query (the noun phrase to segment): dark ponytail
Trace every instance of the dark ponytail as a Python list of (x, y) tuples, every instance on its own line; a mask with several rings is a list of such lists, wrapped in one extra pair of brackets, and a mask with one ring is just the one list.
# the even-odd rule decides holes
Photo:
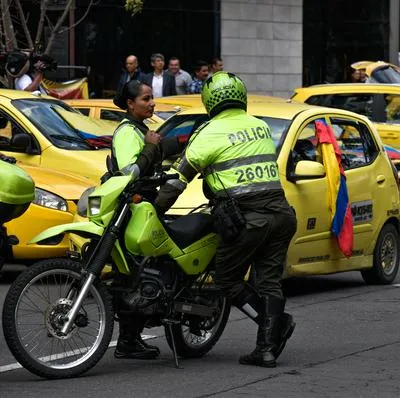
[(127, 103), (128, 99), (135, 100), (140, 94), (141, 90), (141, 86), (147, 84), (137, 80), (130, 80), (129, 82), (125, 83), (121, 91), (117, 92), (113, 100), (114, 104), (120, 108), (124, 110), (128, 109)]

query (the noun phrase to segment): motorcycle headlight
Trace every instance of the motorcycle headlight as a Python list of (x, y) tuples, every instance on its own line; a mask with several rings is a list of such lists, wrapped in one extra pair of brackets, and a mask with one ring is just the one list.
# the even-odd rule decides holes
[(100, 213), (101, 201), (101, 197), (89, 197), (88, 203), (89, 213), (92, 216), (98, 215)]
[(90, 187), (83, 192), (77, 204), (77, 213), (82, 217), (87, 217), (88, 201), (88, 196), (94, 191), (95, 187)]
[(45, 207), (57, 210), (64, 211), (68, 210), (67, 202), (61, 197), (53, 193), (37, 188), (35, 188), (35, 198), (33, 201), (34, 204)]

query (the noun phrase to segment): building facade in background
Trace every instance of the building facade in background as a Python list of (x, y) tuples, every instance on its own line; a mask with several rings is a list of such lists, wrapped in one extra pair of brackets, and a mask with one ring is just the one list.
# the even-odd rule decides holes
[[(238, 74), (245, 80), (249, 91), (287, 97), (295, 87), (320, 83), (348, 81), (350, 63), (361, 60), (388, 60), (397, 64), (399, 48), (399, 0), (205, 0), (198, 2), (183, 0), (145, 0), (143, 12), (135, 17), (128, 15), (119, 0), (104, 0), (97, 3), (83, 22), (74, 29), (75, 40), (69, 43), (70, 51), (75, 55), (74, 64), (91, 66), (90, 83), (97, 96), (114, 89), (126, 56), (130, 54), (138, 55), (142, 71), (150, 71), (150, 55), (155, 52), (162, 52), (167, 59), (172, 56), (180, 57), (182, 69), (192, 72), (195, 61), (202, 60), (209, 62), (214, 56), (221, 56), (224, 61), (225, 69)], [(78, 0), (74, 18), (78, 20), (86, 8), (86, 0)]]

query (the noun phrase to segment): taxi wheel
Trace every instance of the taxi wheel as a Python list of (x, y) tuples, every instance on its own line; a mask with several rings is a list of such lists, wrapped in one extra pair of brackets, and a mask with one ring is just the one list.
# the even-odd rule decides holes
[(398, 272), (400, 261), (400, 238), (398, 230), (394, 225), (389, 223), (389, 224), (384, 225), (379, 235), (373, 254), (373, 266), (372, 268), (361, 271), (362, 277), (367, 284), (389, 284), (393, 282)]

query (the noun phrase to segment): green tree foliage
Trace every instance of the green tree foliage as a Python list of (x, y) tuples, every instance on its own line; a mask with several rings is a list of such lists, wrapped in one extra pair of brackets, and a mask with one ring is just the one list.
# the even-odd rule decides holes
[(128, 12), (133, 16), (141, 12), (143, 8), (143, 0), (126, 0), (125, 4), (125, 8), (127, 12)]

